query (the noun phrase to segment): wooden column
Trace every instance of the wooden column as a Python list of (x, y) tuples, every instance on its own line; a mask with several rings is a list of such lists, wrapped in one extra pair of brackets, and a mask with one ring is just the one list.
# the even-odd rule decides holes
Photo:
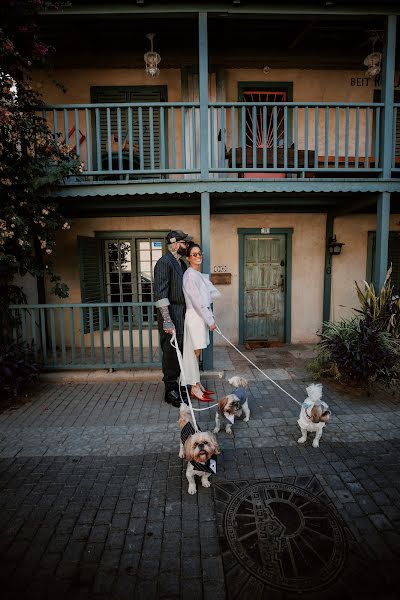
[(200, 156), (201, 178), (204, 180), (209, 178), (209, 154), (208, 147), (209, 145), (208, 134), (208, 49), (207, 15), (204, 11), (199, 14), (199, 89), (200, 111)]
[[(211, 266), (210, 255), (210, 194), (207, 192), (201, 192), (201, 243), (204, 254), (203, 263), (203, 273), (210, 273)], [(207, 349), (203, 351), (202, 355), (203, 367), (204, 370), (212, 370), (214, 365), (213, 356), (213, 335), (210, 331), (210, 344)]]
[[(393, 145), (394, 95), (395, 60), (397, 16), (391, 15), (387, 17), (385, 32), (386, 43), (384, 51), (382, 75), (382, 99), (384, 103), (383, 114), (383, 123), (381, 135), (382, 179), (391, 179), (392, 161), (394, 149)], [(375, 262), (375, 271), (374, 284), (377, 291), (381, 289), (384, 282), (387, 270), (390, 211), (390, 192), (379, 193), (377, 207), (376, 245)]]
[(323, 299), (323, 322), (326, 322), (330, 320), (331, 310), (331, 291), (332, 269), (332, 256), (329, 251), (329, 240), (333, 237), (334, 223), (334, 217), (331, 213), (327, 213), (326, 224), (325, 256), (324, 284)]

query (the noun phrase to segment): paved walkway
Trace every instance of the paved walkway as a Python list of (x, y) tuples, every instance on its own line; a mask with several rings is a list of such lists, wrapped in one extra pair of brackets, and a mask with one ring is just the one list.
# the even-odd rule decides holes
[[(0, 413), (0, 546), (2, 589), (6, 598), (98, 599), (205, 598), (277, 599), (298, 597), (299, 592), (306, 598), (395, 598), (400, 580), (400, 394), (382, 390), (369, 396), (325, 385), (324, 396), (334, 414), (323, 435), (319, 449), (297, 445), (299, 407), (232, 350), (217, 349), (217, 370), (245, 375), (250, 381), (251, 418), (248, 424), (236, 420), (232, 437), (223, 432), (218, 435), (222, 450), (210, 490), (198, 486), (198, 495), (189, 497), (182, 462), (178, 457), (179, 433), (176, 422), (178, 411), (162, 402), (163, 386), (155, 382), (40, 384), (34, 397), (24, 404)], [(252, 350), (245, 353), (295, 397), (303, 401), (309, 378), (305, 366), (313, 351), (308, 346)], [(232, 390), (225, 377), (206, 381), (220, 397)], [(212, 427), (214, 410), (201, 412), (199, 419), (202, 430)]]

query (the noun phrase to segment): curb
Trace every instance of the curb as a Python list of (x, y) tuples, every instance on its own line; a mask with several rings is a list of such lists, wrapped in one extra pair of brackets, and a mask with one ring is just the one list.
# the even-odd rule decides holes
[[(71, 383), (107, 383), (130, 382), (162, 382), (163, 373), (161, 369), (148, 369), (126, 370), (87, 370), (67, 371), (45, 372), (40, 375), (40, 381), (46, 383), (70, 384)], [(202, 378), (207, 379), (220, 379), (224, 378), (224, 371), (206, 371), (202, 373)]]

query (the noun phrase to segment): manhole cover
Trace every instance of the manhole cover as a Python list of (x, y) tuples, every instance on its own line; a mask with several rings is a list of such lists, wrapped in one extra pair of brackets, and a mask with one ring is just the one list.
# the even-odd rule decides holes
[(319, 588), (326, 587), (341, 571), (345, 562), (347, 553), (347, 543), (344, 529), (335, 513), (310, 492), (295, 485), (279, 481), (262, 481), (246, 486), (232, 496), (226, 507), (224, 518), (224, 530), (231, 552), (246, 570), (263, 582), (276, 589), (295, 592), (314, 591)]

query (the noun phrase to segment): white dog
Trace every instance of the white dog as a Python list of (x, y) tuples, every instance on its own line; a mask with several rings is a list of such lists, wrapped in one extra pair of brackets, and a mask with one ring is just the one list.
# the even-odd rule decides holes
[(220, 400), (218, 404), (218, 408), (215, 417), (215, 421), (216, 425), (212, 433), (219, 433), (221, 426), (221, 419), (225, 418), (227, 421), (225, 429), (226, 433), (231, 434), (235, 417), (239, 417), (244, 414), (243, 422), (248, 422), (250, 417), (250, 410), (248, 404), (248, 398), (247, 391), (248, 383), (246, 379), (236, 376), (234, 376), (228, 380), (231, 385), (236, 388), (233, 392)]
[(181, 436), (179, 457), (188, 461), (186, 472), (186, 477), (189, 483), (188, 492), (191, 495), (196, 494), (195, 474), (201, 478), (202, 487), (210, 487), (209, 478), (211, 474), (216, 473), (216, 457), (219, 453), (218, 443), (215, 436), (210, 432), (195, 432), (194, 428), (190, 421), (190, 412), (188, 406), (183, 403), (180, 406), (180, 417), (178, 422), (181, 429)]
[(302, 435), (298, 440), (298, 443), (304, 443), (307, 438), (308, 432), (315, 432), (316, 434), (312, 444), (314, 448), (319, 447), (319, 441), (322, 435), (326, 423), (329, 419), (331, 414), (328, 405), (321, 400), (322, 394), (322, 384), (312, 384), (306, 388), (308, 396), (305, 400), (302, 405), (298, 422)]

